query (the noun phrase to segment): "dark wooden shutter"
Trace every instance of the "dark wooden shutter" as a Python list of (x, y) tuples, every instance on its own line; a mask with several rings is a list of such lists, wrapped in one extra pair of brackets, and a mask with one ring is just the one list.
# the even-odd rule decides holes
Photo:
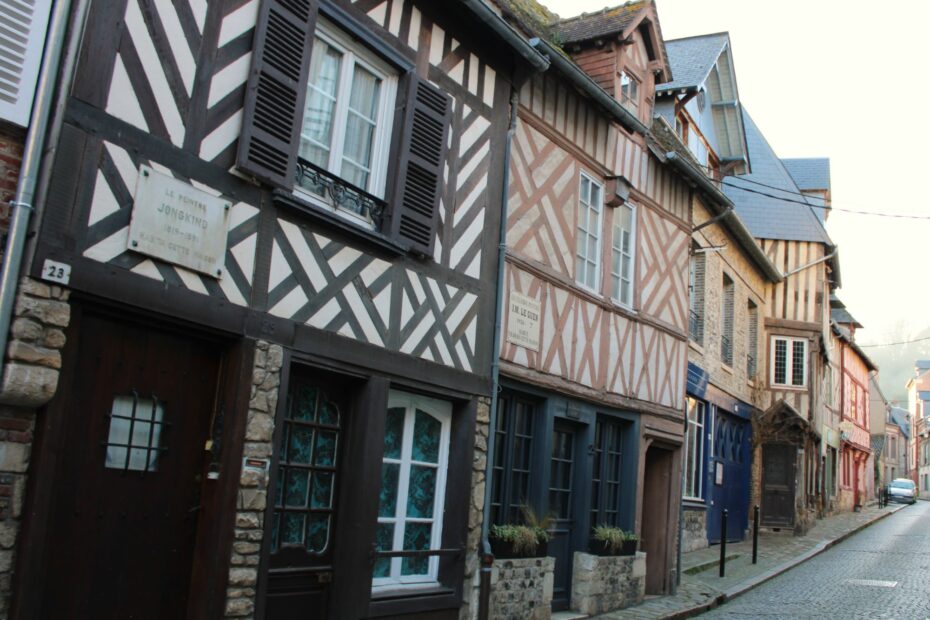
[(238, 149), (238, 167), (245, 172), (276, 186), (287, 188), (292, 186), (295, 172), (300, 128), (303, 116), (310, 57), (317, 11), (317, 0), (264, 0), (260, 9), (253, 48), (253, 58), (245, 102), (243, 127)]
[(425, 80), (411, 73), (409, 77), (403, 128), (399, 152), (399, 168), (390, 206), (392, 210), (391, 232), (394, 237), (409, 246), (411, 250), (428, 256), (432, 254), (439, 213), (439, 202), (442, 191), (443, 169), (447, 152), (448, 133), (452, 120), (451, 98)]

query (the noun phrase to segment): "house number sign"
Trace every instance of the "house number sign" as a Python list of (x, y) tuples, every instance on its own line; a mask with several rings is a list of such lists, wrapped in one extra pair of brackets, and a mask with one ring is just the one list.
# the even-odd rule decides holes
[(129, 234), (128, 249), (217, 278), (222, 278), (226, 248), (227, 232), (231, 206), (228, 201), (200, 190), (187, 183), (157, 172), (148, 166), (142, 165), (135, 191)]
[(509, 297), (507, 331), (507, 341), (512, 343), (535, 351), (539, 351), (539, 341), (541, 310), (541, 303), (535, 299), (515, 291), (511, 291)]

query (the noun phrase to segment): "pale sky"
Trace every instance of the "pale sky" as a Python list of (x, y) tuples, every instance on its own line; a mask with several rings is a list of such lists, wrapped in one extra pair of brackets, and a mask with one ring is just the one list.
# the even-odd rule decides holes
[[(740, 98), (779, 157), (829, 157), (831, 161), (833, 207), (930, 217), (930, 195), (924, 190), (930, 177), (930, 119), (919, 110), (930, 103), (930, 35), (930, 2), (907, 0), (895, 3), (825, 0), (786, 0), (764, 2), (743, 0), (656, 0), (662, 32), (665, 40), (724, 31), (729, 31)], [(866, 327), (856, 334), (860, 344), (900, 341), (930, 326), (930, 285), (918, 276), (930, 253), (930, 220), (907, 220), (832, 212), (826, 229), (840, 249), (842, 288), (837, 292), (851, 313)], [(563, 18), (623, 3), (601, 0), (539, 0)], [(930, 341), (920, 356), (930, 358)]]

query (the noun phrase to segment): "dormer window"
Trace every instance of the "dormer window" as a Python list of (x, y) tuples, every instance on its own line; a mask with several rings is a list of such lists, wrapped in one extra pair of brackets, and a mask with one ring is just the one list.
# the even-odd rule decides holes
[(639, 93), (639, 80), (625, 71), (620, 71), (620, 103), (632, 113), (638, 116)]

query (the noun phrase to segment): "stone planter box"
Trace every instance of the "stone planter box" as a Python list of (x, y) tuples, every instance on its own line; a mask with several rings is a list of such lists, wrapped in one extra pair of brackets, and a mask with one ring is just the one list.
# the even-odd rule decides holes
[(496, 559), (493, 564), (491, 573), (490, 618), (500, 620), (549, 620), (551, 616), (551, 604), (553, 593), (555, 558), (551, 557), (537, 558), (509, 559)]
[(570, 607), (574, 611), (590, 615), (600, 614), (636, 605), (642, 602), (645, 594), (646, 554), (638, 551), (634, 556), (598, 556), (576, 551), (574, 557), (571, 600)]

